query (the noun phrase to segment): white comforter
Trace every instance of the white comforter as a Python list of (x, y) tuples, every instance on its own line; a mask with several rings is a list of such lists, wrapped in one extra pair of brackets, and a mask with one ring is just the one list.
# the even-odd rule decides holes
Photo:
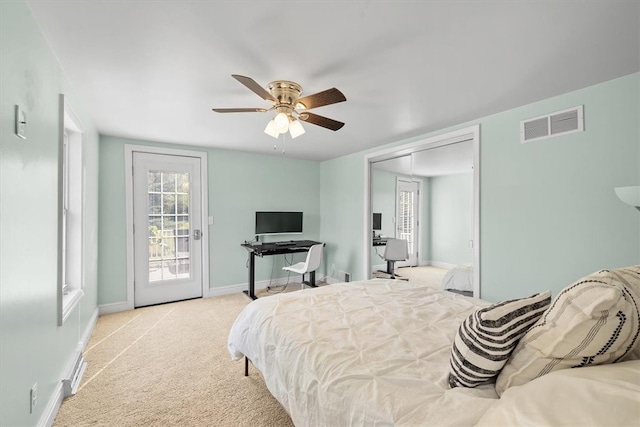
[(450, 289), (462, 291), (473, 291), (473, 268), (472, 264), (462, 264), (450, 269), (444, 276), (442, 280), (442, 289)]
[(489, 305), (484, 301), (401, 281), (376, 279), (369, 281), (343, 283), (262, 298), (250, 303), (237, 318), (230, 332), (228, 345), (232, 358), (237, 360), (246, 355), (263, 374), (267, 387), (289, 413), (296, 426), (406, 425), (411, 426), (467, 426), (475, 424), (497, 397), (492, 384), (472, 389), (448, 387), (449, 357), (452, 340), (462, 320), (476, 308)]

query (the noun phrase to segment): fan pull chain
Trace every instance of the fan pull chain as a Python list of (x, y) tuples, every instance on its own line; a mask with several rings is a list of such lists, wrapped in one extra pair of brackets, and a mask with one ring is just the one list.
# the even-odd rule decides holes
[(283, 146), (282, 155), (285, 156), (286, 154), (286, 133), (284, 133), (283, 136)]

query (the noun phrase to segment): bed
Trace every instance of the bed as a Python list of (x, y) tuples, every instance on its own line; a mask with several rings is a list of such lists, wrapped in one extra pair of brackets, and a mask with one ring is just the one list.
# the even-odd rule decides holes
[(462, 264), (454, 267), (447, 271), (443, 277), (442, 282), (442, 289), (466, 292), (473, 292), (473, 268), (472, 264)]
[[(471, 426), (476, 425), (513, 425), (513, 417), (540, 425), (572, 424), (577, 418), (559, 408), (581, 408), (581, 412), (598, 409), (593, 420), (604, 419), (618, 424), (635, 423), (640, 415), (640, 363), (627, 357), (637, 349), (640, 296), (634, 296), (635, 311), (625, 327), (616, 329), (621, 344), (610, 345), (602, 357), (627, 370), (621, 375), (588, 375), (593, 386), (583, 388), (579, 399), (569, 393), (561, 398), (567, 401), (559, 405), (555, 387), (575, 380), (561, 372), (552, 374), (560, 378), (548, 384), (548, 378), (531, 378), (519, 385), (521, 371), (535, 369), (525, 364), (527, 347), (521, 349), (522, 339), (535, 344), (541, 331), (531, 340), (527, 334), (539, 324), (522, 332), (523, 336), (510, 350), (516, 355), (518, 374), (509, 373), (499, 388), (500, 379), (470, 387), (452, 386), (452, 349), (458, 341), (462, 323), (479, 313), (492, 311), (497, 304), (403, 281), (375, 279), (364, 281), (337, 284), (258, 299), (250, 303), (235, 320), (229, 335), (228, 347), (232, 358), (237, 361), (246, 356), (261, 373), (268, 389), (287, 411), (296, 426), (403, 425)], [(615, 406), (585, 405), (584, 398), (596, 399), (603, 389), (617, 397)], [(526, 387), (535, 387), (535, 394), (543, 398), (555, 395), (554, 410), (536, 404)], [(518, 415), (514, 409), (523, 397), (528, 398), (528, 406)], [(553, 310), (545, 305), (534, 320), (553, 314)], [(640, 265), (631, 277), (638, 280), (640, 294)], [(574, 291), (588, 299), (592, 297), (581, 288)], [(587, 366), (577, 371), (587, 373), (596, 367)], [(592, 360), (594, 365), (603, 363), (599, 356)], [(622, 303), (630, 298), (623, 295)]]

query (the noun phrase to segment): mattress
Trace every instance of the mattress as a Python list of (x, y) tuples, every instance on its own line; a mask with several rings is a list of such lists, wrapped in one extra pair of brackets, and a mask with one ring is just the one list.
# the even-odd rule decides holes
[(442, 279), (442, 289), (449, 289), (461, 291), (469, 291), (473, 292), (473, 268), (472, 264), (461, 264), (449, 270)]
[(489, 306), (487, 302), (403, 281), (375, 279), (374, 280), (337, 284), (258, 299), (250, 303), (237, 318), (230, 332), (228, 346), (232, 358), (239, 361), (245, 354), (262, 374), (269, 390), (288, 412), (296, 426), (411, 425), (467, 426), (475, 424), (497, 398), (493, 384), (473, 388), (450, 388), (448, 384), (449, 358), (453, 338), (463, 319), (478, 308)]

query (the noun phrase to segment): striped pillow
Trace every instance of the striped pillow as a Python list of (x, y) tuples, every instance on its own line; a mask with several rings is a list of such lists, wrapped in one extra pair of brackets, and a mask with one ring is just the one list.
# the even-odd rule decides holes
[(451, 387), (473, 387), (493, 381), (506, 363), (519, 340), (540, 317), (544, 312), (550, 303), (550, 291), (526, 298), (501, 302), (476, 311), (463, 321), (454, 340), (450, 360), (450, 368), (449, 383)]

